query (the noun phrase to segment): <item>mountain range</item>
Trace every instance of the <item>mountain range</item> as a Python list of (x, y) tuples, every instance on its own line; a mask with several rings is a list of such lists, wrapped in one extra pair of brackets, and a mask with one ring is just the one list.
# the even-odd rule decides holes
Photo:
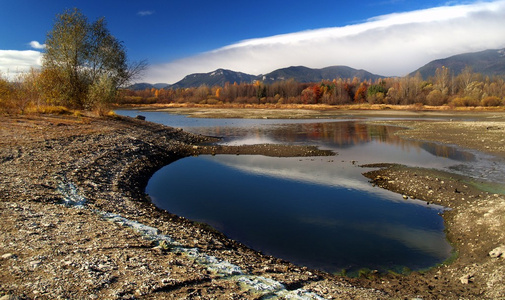
[[(333, 66), (320, 69), (314, 69), (302, 66), (293, 66), (286, 68), (278, 69), (267, 74), (258, 75), (254, 75), (222, 69), (218, 69), (212, 72), (206, 73), (197, 73), (188, 75), (178, 82), (172, 85), (161, 83), (154, 84), (144, 83), (137, 83), (127, 88), (134, 90), (140, 90), (154, 88), (170, 88), (174, 89), (181, 88), (197, 87), (202, 85), (213, 86), (218, 85), (223, 87), (226, 82), (233, 83), (252, 83), (257, 80), (270, 84), (274, 82), (293, 79), (298, 82), (306, 83), (311, 82), (319, 82), (323, 80), (331, 80), (335, 78), (352, 78), (356, 77), (362, 80), (374, 80), (386, 77), (379, 75), (373, 74), (367, 71), (354, 69), (346, 66)], [(505, 77), (505, 49), (496, 49), (478, 52), (461, 54), (442, 59), (435, 60), (416, 70), (408, 75), (414, 76), (419, 71), (423, 78), (426, 79), (435, 75), (435, 70), (443, 66), (447, 67), (456, 75), (467, 67), (472, 68), (473, 72), (482, 74), (486, 76), (501, 76)]]

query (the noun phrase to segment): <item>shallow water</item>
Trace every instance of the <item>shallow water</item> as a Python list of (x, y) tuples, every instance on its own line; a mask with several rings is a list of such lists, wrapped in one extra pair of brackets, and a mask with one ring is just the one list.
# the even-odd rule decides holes
[[(441, 145), (402, 140), (393, 134), (399, 128), (388, 126), (370, 126), (356, 121), (334, 120), (272, 120), (214, 119), (196, 119), (162, 113), (142, 113), (149, 120), (184, 129), (196, 133), (223, 137), (222, 143), (235, 145), (265, 143), (309, 144), (336, 151), (338, 155), (330, 157), (296, 158), (275, 158), (260, 156), (242, 156), (228, 155), (189, 157), (175, 162), (161, 169), (150, 180), (146, 190), (158, 207), (193, 220), (209, 224), (232, 238), (256, 250), (306, 266), (330, 272), (339, 272), (344, 269), (352, 272), (364, 268), (401, 271), (405, 268), (416, 270), (430, 267), (447, 259), (452, 249), (445, 239), (443, 221), (439, 214), (444, 208), (416, 200), (405, 201), (400, 195), (372, 186), (361, 174), (369, 169), (359, 168), (358, 164), (385, 162), (444, 169), (466, 166), (473, 169), (480, 159), (476, 154)], [(134, 116), (138, 112), (121, 110), (120, 114)]]

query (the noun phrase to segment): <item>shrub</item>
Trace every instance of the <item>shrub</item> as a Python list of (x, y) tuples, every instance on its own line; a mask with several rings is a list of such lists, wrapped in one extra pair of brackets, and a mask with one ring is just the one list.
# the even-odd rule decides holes
[(481, 100), (481, 106), (502, 106), (503, 104), (502, 100), (498, 97), (494, 96), (488, 96)]
[(90, 87), (88, 92), (88, 96), (86, 100), (86, 107), (84, 108), (92, 109), (99, 115), (105, 115), (110, 109), (110, 105), (115, 98), (117, 89), (115, 84), (112, 78), (106, 75), (102, 75), (98, 80), (92, 83)]
[(5, 79), (0, 75), (0, 112), (8, 112), (11, 110), (12, 106), (12, 102), (13, 88), (11, 84)]
[(210, 98), (206, 100), (207, 104), (214, 105), (216, 105), (220, 103), (222, 101), (220, 101), (216, 99)]
[(426, 98), (428, 106), (429, 105), (435, 106), (439, 106), (444, 105), (447, 99), (447, 96), (443, 94), (440, 90), (434, 90), (430, 92)]
[(477, 106), (480, 104), (478, 100), (476, 100), (466, 97), (457, 97), (453, 99), (452, 99), (450, 103), (451, 106), (458, 107), (462, 107)]

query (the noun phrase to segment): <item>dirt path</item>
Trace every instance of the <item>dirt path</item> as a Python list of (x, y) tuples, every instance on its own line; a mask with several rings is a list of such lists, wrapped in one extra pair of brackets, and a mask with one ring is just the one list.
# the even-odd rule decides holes
[[(425, 273), (406, 276), (368, 274), (368, 278), (355, 279), (339, 277), (298, 267), (287, 262), (255, 252), (208, 228), (158, 209), (148, 202), (143, 190), (151, 174), (162, 166), (185, 156), (216, 151), (199, 144), (209, 139), (155, 124), (126, 118), (110, 119), (51, 116), (0, 117), (0, 215), (2, 222), (0, 236), (0, 295), (8, 299), (236, 299), (257, 299), (268, 296), (283, 298), (298, 296), (302, 299), (386, 299), (394, 298), (453, 299), (505, 298), (505, 258), (491, 257), (488, 253), (504, 244), (505, 206), (503, 196), (485, 193), (467, 184), (463, 178), (430, 170), (392, 166), (379, 169), (366, 175), (378, 185), (407, 195), (445, 205), (454, 209), (444, 214), (449, 238), (459, 252), (458, 258), (450, 265), (437, 268)], [(413, 128), (399, 133), (404, 137), (455, 144), (504, 156), (505, 119), (485, 115), (477, 122), (445, 122), (392, 121), (389, 123)], [(247, 149), (227, 148), (218, 151), (275, 155), (288, 149), (261, 146)], [(311, 148), (298, 149), (289, 155), (314, 155), (319, 150)], [(452, 130), (445, 135), (440, 131), (436, 136), (430, 133), (442, 125)]]

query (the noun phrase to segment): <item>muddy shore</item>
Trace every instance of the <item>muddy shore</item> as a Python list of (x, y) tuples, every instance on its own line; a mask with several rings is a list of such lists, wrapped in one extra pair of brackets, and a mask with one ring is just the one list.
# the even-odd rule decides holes
[[(257, 154), (277, 156), (312, 156), (329, 154), (315, 148), (266, 145), (243, 147), (214, 147), (203, 145), (211, 139), (153, 123), (126, 118), (100, 118), (65, 116), (13, 116), (0, 118), (0, 198), (2, 229), (0, 236), (0, 299), (244, 299), (303, 297), (307, 299), (466, 299), (505, 299), (505, 259), (498, 248), (505, 244), (505, 201), (503, 195), (483, 191), (466, 178), (438, 171), (394, 165), (376, 165), (377, 169), (364, 174), (378, 188), (386, 188), (410, 197), (450, 207), (444, 214), (448, 238), (458, 252), (458, 256), (449, 264), (408, 275), (370, 273), (362, 278), (347, 278), (307, 269), (251, 250), (202, 224), (197, 224), (153, 207), (143, 190), (151, 174), (164, 165), (189, 155), (212, 154)], [(470, 122), (404, 120), (380, 121), (409, 128), (399, 132), (402, 137), (457, 145), (505, 157), (505, 118), (503, 113), (482, 113)], [(82, 207), (77, 200), (86, 202)]]

